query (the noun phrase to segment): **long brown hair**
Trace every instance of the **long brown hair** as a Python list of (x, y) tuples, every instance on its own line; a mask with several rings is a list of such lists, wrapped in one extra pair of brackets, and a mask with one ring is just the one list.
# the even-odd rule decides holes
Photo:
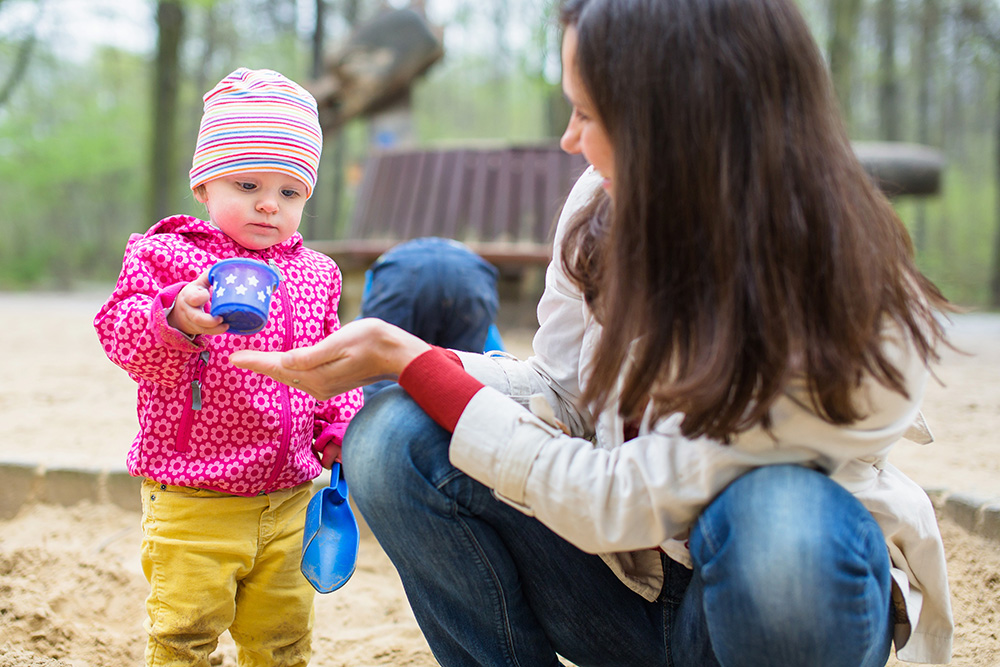
[(794, 0), (570, 0), (562, 6), (562, 23), (578, 30), (577, 67), (582, 82), (611, 141), (614, 153), (614, 202), (601, 192), (571, 223), (561, 257), (604, 326), (583, 400), (598, 410), (608, 402), (625, 368), (619, 410), (627, 419), (639, 416), (650, 400), (656, 417), (683, 411), (683, 434), (724, 439), (755, 425), (770, 426), (769, 410), (793, 377), (805, 377), (816, 412), (832, 424), (848, 424), (866, 416), (854, 397), (866, 374), (905, 396), (904, 379), (885, 351), (883, 338), (886, 322), (896, 322), (926, 363), (937, 359), (936, 345), (944, 333), (934, 311), (950, 309), (945, 297), (916, 268), (909, 236), (886, 198), (873, 185), (856, 158), (839, 115), (826, 67)]

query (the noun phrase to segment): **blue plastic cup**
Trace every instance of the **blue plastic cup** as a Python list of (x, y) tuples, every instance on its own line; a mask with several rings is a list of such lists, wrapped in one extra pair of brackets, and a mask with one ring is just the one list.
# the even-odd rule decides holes
[(281, 280), (278, 272), (266, 264), (256, 260), (240, 258), (233, 258), (220, 261), (211, 268), (208, 276), (212, 291), (211, 304), (211, 316), (221, 316), (229, 326), (228, 333), (247, 335), (256, 333), (263, 329), (267, 321), (273, 291)]

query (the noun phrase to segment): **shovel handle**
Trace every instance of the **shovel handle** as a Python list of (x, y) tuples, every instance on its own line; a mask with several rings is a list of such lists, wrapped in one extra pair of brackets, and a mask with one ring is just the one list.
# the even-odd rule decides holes
[(347, 501), (349, 493), (348, 485), (344, 477), (342, 467), (340, 462), (335, 462), (331, 467), (331, 477), (330, 488), (332, 492), (333, 500), (337, 504)]

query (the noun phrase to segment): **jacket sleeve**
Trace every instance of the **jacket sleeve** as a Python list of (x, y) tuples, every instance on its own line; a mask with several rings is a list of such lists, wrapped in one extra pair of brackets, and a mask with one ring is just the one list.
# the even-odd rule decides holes
[[(333, 463), (333, 457), (327, 451), (331, 445), (341, 445), (348, 424), (361, 408), (364, 402), (362, 389), (358, 388), (318, 403), (315, 416), (313, 449), (327, 468)], [(338, 311), (342, 287), (342, 276), (339, 268), (334, 265), (326, 313), (325, 336), (338, 330), (340, 326)]]
[(808, 465), (823, 470), (850, 492), (864, 495), (878, 480), (892, 446), (907, 429), (921, 400), (926, 369), (914, 365), (904, 368), (909, 398), (891, 391), (869, 379), (862, 392), (870, 397), (870, 417), (850, 426), (836, 426), (822, 420), (808, 405), (792, 397), (781, 400), (774, 411), (774, 428), (769, 432), (756, 427), (725, 445), (709, 438), (686, 438), (681, 431), (682, 413), (665, 417), (642, 435), (609, 448), (595, 446), (589, 439), (568, 436), (489, 386), (472, 396), (456, 425), (449, 452), (451, 463), (495, 491), (498, 498), (537, 518), (579, 548), (596, 553), (619, 552), (653, 547), (684, 536), (701, 511), (728, 484), (753, 468), (777, 464)]
[(683, 535), (716, 490), (761, 463), (746, 452), (707, 439), (687, 440), (670, 425), (657, 432), (641, 436), (610, 450), (597, 447), (588, 440), (569, 436), (487, 387), (472, 398), (457, 425), (450, 449), (451, 463), (495, 491), (498, 498), (537, 518), (569, 542), (590, 553), (620, 552), (651, 548)]
[(546, 270), (545, 287), (537, 308), (539, 327), (533, 339), (533, 354), (527, 361), (519, 361), (504, 353), (481, 355), (458, 352), (466, 371), (485, 384), (509, 396), (523, 406), (538, 405), (538, 398), (543, 399), (542, 404), (552, 411), (554, 418), (574, 435), (589, 437), (593, 434), (593, 415), (578, 405), (581, 392), (581, 359), (579, 354), (567, 354), (568, 350), (578, 351), (584, 349), (588, 338), (595, 335), (599, 327), (594, 324), (581, 292), (567, 275), (561, 261), (561, 244), (572, 215), (587, 203), (601, 182), (600, 176), (590, 168), (578, 180), (568, 197), (558, 220), (555, 234), (553, 258)]
[(197, 277), (197, 269), (188, 270), (178, 267), (177, 252), (157, 240), (139, 239), (129, 243), (123, 262), (123, 267), (112, 295), (101, 308), (94, 321), (94, 325), (105, 352), (111, 361), (136, 377), (167, 386), (176, 386), (184, 376), (185, 369), (191, 358), (206, 347), (201, 336), (190, 338), (167, 323), (167, 315), (177, 295), (186, 283)]

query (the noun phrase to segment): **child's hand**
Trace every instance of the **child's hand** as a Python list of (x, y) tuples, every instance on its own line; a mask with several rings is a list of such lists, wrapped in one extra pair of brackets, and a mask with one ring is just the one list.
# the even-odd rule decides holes
[(191, 336), (202, 334), (212, 335), (224, 333), (228, 329), (228, 325), (224, 323), (221, 317), (212, 317), (206, 310), (206, 304), (210, 303), (211, 293), (208, 278), (208, 269), (195, 280), (184, 286), (176, 297), (173, 308), (167, 318), (169, 325)]
[(330, 469), (333, 463), (341, 461), (341, 446), (333, 443), (331, 443), (321, 452), (316, 452), (323, 468)]

